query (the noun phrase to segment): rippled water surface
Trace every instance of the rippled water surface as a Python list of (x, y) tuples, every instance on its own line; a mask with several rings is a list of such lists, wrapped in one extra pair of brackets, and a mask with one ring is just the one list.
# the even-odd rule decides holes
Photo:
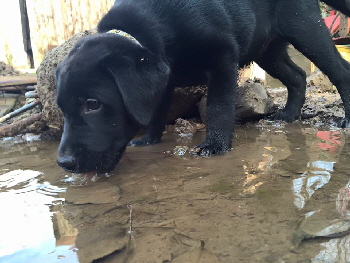
[(232, 151), (226, 155), (207, 158), (193, 158), (185, 151), (204, 140), (205, 132), (199, 132), (193, 138), (179, 137), (171, 133), (165, 135), (162, 143), (154, 146), (139, 148), (129, 147), (119, 166), (109, 175), (74, 175), (66, 173), (55, 165), (57, 143), (37, 140), (33, 137), (7, 138), (0, 143), (0, 262), (137, 262), (152, 263), (173, 262), (177, 263), (254, 262), (350, 262), (350, 213), (348, 204), (350, 197), (350, 139), (345, 130), (320, 130), (293, 124), (284, 126), (237, 127)]

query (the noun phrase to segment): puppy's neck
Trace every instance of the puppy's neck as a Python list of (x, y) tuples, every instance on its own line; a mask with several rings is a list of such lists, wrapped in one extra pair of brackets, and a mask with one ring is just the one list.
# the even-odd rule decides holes
[(98, 25), (98, 33), (104, 33), (116, 29), (125, 32), (136, 40), (144, 47), (154, 54), (160, 56), (165, 56), (165, 41), (163, 38), (165, 29), (163, 24), (158, 21), (156, 13), (155, 15), (152, 9), (142, 5), (140, 0), (140, 5), (135, 5), (131, 6), (122, 2), (119, 4), (114, 6), (101, 20)]
[(129, 34), (121, 30), (113, 29), (106, 32), (107, 33), (119, 35), (128, 39), (132, 41), (138, 45), (142, 47), (141, 43), (135, 38)]

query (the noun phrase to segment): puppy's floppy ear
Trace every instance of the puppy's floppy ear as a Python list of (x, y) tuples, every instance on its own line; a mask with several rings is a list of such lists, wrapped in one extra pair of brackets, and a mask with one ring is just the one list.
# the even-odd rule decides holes
[(127, 57), (126, 55), (126, 63), (119, 64), (112, 59), (107, 64), (108, 71), (111, 73), (117, 85), (122, 97), (124, 103), (132, 119), (142, 127), (147, 127), (150, 123), (154, 114), (163, 98), (167, 88), (170, 71), (170, 67), (164, 60), (153, 55), (146, 49), (140, 47)]

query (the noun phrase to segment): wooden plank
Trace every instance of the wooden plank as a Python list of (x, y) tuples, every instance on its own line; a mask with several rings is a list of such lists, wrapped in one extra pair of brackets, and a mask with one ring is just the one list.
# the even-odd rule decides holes
[(31, 42), (34, 55), (35, 65), (39, 65), (43, 59), (45, 54), (53, 47), (61, 44), (70, 38), (75, 34), (83, 31), (95, 28), (102, 17), (110, 8), (114, 4), (115, 0), (30, 0), (26, 0), (28, 14), (30, 27)]
[(348, 36), (349, 32), (348, 18), (345, 15), (341, 14), (340, 17), (339, 35), (340, 38), (344, 38), (344, 37)]
[(1, 76), (0, 79), (0, 87), (5, 87), (20, 86), (24, 86), (35, 85), (37, 82), (37, 76)]
[(10, 92), (8, 93), (14, 92), (18, 93), (19, 92), (23, 93), (28, 91), (32, 91), (35, 90), (35, 86), (15, 86), (13, 87), (0, 87), (0, 92)]

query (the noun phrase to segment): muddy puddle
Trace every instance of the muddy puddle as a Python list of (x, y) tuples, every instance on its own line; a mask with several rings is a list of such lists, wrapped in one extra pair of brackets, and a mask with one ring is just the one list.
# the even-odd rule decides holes
[[(350, 197), (350, 139), (344, 130), (307, 128), (298, 124), (280, 125), (264, 125), (257, 127), (236, 127), (233, 151), (223, 156), (208, 158), (195, 158), (187, 155), (185, 146), (190, 148), (202, 141), (206, 133), (200, 131), (193, 138), (179, 137), (171, 133), (166, 134), (162, 144), (141, 148), (128, 148), (119, 166), (109, 175), (77, 175), (67, 174), (55, 165), (55, 153), (58, 143), (37, 140), (31, 136), (5, 140), (0, 143), (0, 262), (82, 262), (173, 263), (258, 262), (350, 262), (350, 212), (348, 204)], [(174, 149), (182, 156), (172, 155)]]

